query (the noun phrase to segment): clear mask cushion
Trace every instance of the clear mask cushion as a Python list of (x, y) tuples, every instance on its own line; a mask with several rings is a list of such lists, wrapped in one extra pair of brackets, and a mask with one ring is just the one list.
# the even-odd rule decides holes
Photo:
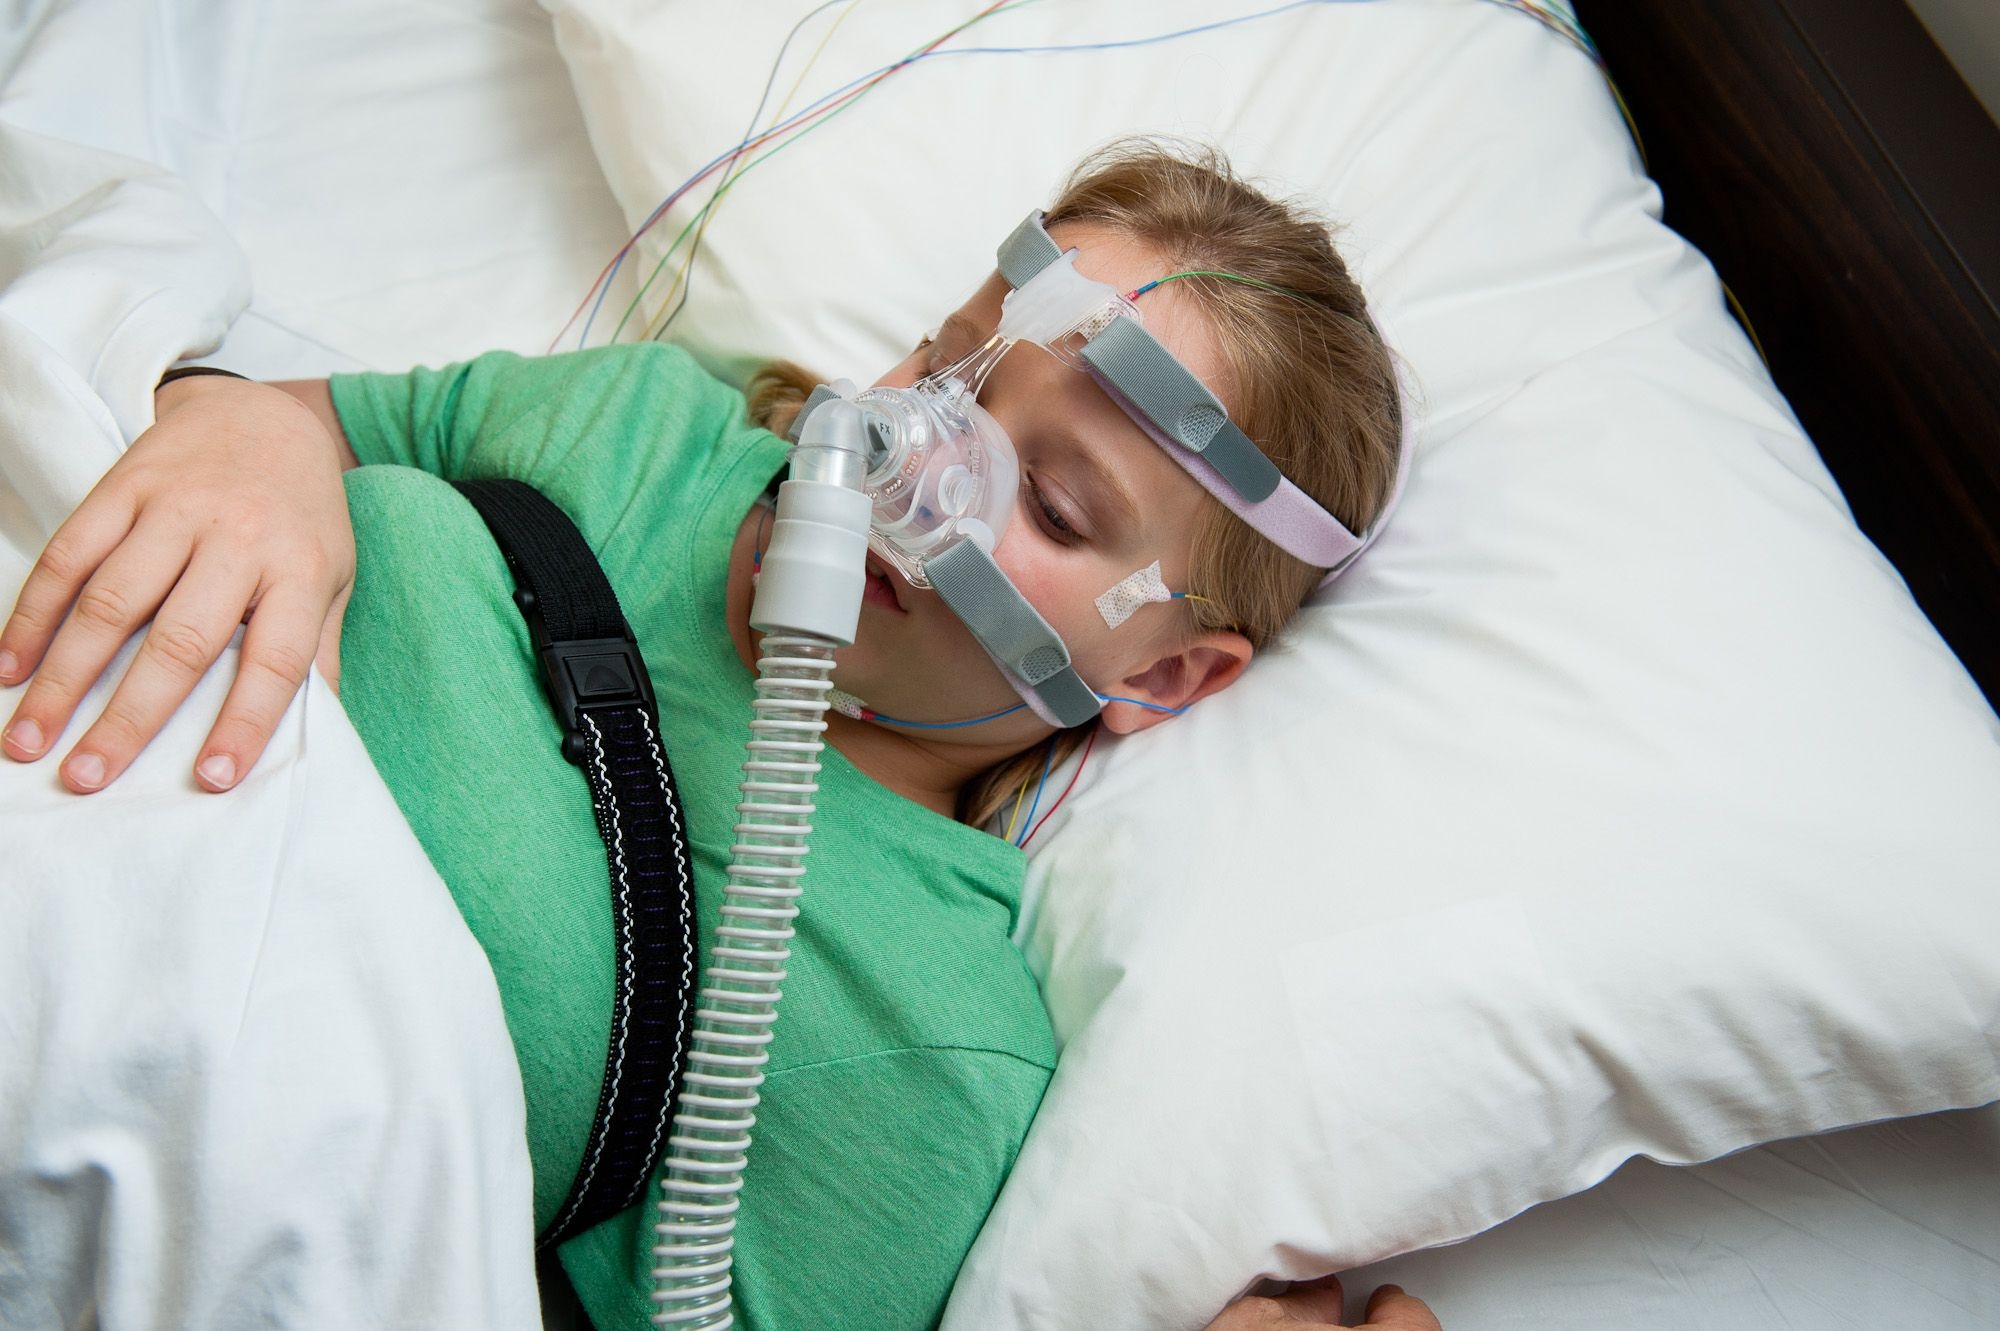
[(870, 547), (915, 586), (929, 586), (923, 564), (960, 540), (971, 540), (990, 552), (1004, 535), (1019, 484), (1019, 463), (1005, 432), (956, 379), (928, 379), (911, 388), (870, 388), (852, 399), (862, 411), (871, 452), (864, 486), (873, 506)]
[(990, 552), (1002, 537), (1019, 482), (1018, 460), (1007, 434), (976, 401), (989, 373), (1019, 341), (1035, 342), (1075, 370), (1086, 369), (1079, 349), (1118, 318), (1138, 318), (1137, 309), (1114, 287), (1075, 272), (1073, 253), (1053, 263), (1028, 284), (1007, 294), (997, 332), (954, 364), (926, 377), (910, 388), (870, 388), (852, 397), (863, 410), (872, 447), (866, 488), (875, 506), (871, 547), (916, 586), (929, 585), (922, 564), (960, 540), (971, 539)]

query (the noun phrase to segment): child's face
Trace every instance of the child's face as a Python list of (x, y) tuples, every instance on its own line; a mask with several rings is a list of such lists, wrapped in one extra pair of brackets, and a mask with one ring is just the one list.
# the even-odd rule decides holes
[[(1185, 589), (1191, 531), (1209, 495), (1088, 376), (1030, 343), (1012, 349), (986, 380), (979, 399), (1013, 441), (1021, 466), (1021, 492), (993, 558), (1066, 643), (1082, 679), (1099, 693), (1153, 699), (1149, 689), (1180, 667), (1159, 662), (1185, 645), (1187, 602), (1145, 605), (1116, 630), (1108, 629), (1094, 603), (1100, 593), (1157, 559), (1168, 588)], [(942, 722), (986, 715), (1021, 701), (967, 629), (937, 595), (886, 572), (898, 606), (886, 604), (875, 589), (863, 604), (856, 645), (839, 653), (836, 682), (886, 716)], [(903, 387), (969, 353), (996, 328), (1006, 284), (997, 273), (947, 319), (935, 343), (919, 347), (878, 382)], [(1144, 297), (1146, 327), (1227, 403), (1231, 389), (1210, 330), (1170, 283)], [(1146, 247), (1102, 229), (1070, 226), (1052, 231), (1059, 245), (1079, 248), (1078, 271), (1128, 291), (1169, 271)], [(924, 732), (929, 738), (985, 744), (1007, 739), (1029, 742), (1049, 728), (1025, 709), (998, 721), (960, 731)], [(1104, 719), (1115, 731), (1139, 728), (1161, 714), (1108, 707)], [(871, 573), (886, 568), (871, 555)]]

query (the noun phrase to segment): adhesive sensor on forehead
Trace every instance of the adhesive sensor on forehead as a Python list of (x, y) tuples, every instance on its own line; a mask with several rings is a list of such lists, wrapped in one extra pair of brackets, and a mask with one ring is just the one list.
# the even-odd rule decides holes
[(1156, 560), (1149, 565), (1129, 575), (1097, 597), (1095, 603), (1108, 628), (1117, 629), (1138, 609), (1145, 604), (1170, 602), (1175, 596), (1163, 581), (1160, 561)]

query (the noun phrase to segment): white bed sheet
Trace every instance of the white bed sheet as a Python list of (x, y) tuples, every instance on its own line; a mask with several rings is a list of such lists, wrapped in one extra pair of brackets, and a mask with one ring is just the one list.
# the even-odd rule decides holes
[(1550, 1328), (1616, 1328), (1620, 1331), (1842, 1331), (1907, 1326), (1963, 1331), (2000, 1324), (2000, 1105), (1875, 1124), (1768, 1145), (1698, 1166), (1670, 1167), (1639, 1159), (1589, 1191), (1534, 1209), (1466, 1242), (1377, 1263), (1344, 1277), (1349, 1293), (1364, 1294), (1379, 1283), (1398, 1283), (1430, 1300), (1448, 1331), (1546, 1331)]
[[(347, 0), (336, 7), (247, 2), (186, 8), (131, 0), (18, 6), (0, 43), (0, 119), (153, 161), (185, 177), (250, 254), (254, 301), (214, 359), (265, 378), (440, 362), (494, 346), (542, 350), (624, 234), (541, 11), (525, 0)], [(1597, 1189), (1539, 1208), (1463, 1244), (1394, 1259), (1348, 1277), (1355, 1294), (1392, 1279), (1433, 1300), (1451, 1331), (1547, 1328), (1991, 1327), (2000, 1319), (2000, 1107), (1877, 1125), (1759, 1148), (1709, 1165), (1676, 1169), (1635, 1161)]]
[[(316, 676), (288, 711), (257, 769), (225, 799), (194, 792), (189, 768), (232, 672), (202, 679), (191, 704), (110, 790), (83, 801), (61, 790), (51, 764), (0, 763), (0, 1324), (10, 1328), (286, 1325), (533, 1326), (537, 1316), (521, 1081), (488, 965), (333, 696)], [(47, 538), (150, 415), (153, 380), (180, 348), (216, 339), (241, 308), (248, 289), (240, 250), (178, 180), (143, 162), (0, 125), (0, 597), (17, 585)], [(102, 682), (83, 699), (76, 726), (101, 712), (110, 688)], [(0, 714), (13, 710), (20, 687), (0, 689)]]
[(23, 127), (152, 162), (184, 178), (251, 256), (253, 303), (214, 359), (263, 378), (440, 362), (490, 348), (543, 351), (625, 232), (590, 145), (545, 15), (526, 0), (347, 0), (331, 6), (252, 0), (185, 6), (138, 0), (30, 1), (0, 43), (0, 116)]

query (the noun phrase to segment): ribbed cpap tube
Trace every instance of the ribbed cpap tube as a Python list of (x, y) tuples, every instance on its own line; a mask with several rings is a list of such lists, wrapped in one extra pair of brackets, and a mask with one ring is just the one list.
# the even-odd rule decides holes
[(827, 403), (807, 419), (779, 503), (751, 612), (751, 626), (763, 634), (728, 874), (716, 934), (699, 979), (694, 1027), (666, 1151), (654, 1226), (654, 1325), (706, 1330), (734, 1326), (731, 1290), (734, 1232), (764, 1069), (782, 994), (815, 805), (836, 649), (854, 641), (865, 573), (870, 504), (865, 492), (867, 443), (860, 412), (844, 398)]
[(783, 982), (811, 826), (836, 643), (818, 636), (771, 634), (764, 637), (728, 877), (715, 944), (699, 990), (695, 1027), (669, 1143), (654, 1232), (654, 1325), (724, 1329), (734, 1324), (730, 1293), (733, 1234), (752, 1125)]

